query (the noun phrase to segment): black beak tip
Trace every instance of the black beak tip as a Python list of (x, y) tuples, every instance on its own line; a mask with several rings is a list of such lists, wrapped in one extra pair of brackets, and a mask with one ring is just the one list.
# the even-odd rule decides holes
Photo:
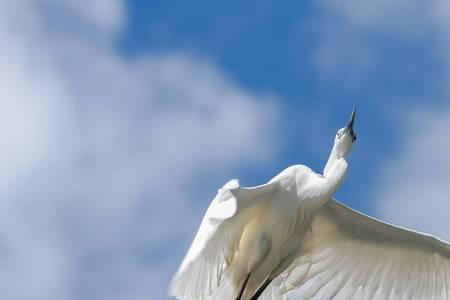
[(355, 107), (352, 112), (351, 115), (350, 120), (349, 122), (348, 127), (353, 128), (353, 126), (355, 118), (356, 111), (356, 107)]
[(345, 132), (346, 132), (350, 131), (352, 134), (353, 137), (354, 133), (353, 128), (355, 117), (356, 111), (356, 107), (355, 107), (352, 112), (351, 115), (350, 120), (345, 130)]
[(353, 123), (355, 117), (356, 111), (356, 107), (355, 107), (352, 112), (351, 115), (351, 117), (350, 122)]

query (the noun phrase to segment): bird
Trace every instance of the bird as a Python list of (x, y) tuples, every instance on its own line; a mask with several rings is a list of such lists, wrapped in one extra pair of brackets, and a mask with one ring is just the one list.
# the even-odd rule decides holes
[(235, 300), (368, 299), (386, 300), (391, 299), (429, 299), (450, 300), (450, 244), (436, 237), (383, 222), (354, 210), (337, 201), (333, 196), (343, 182), (348, 170), (348, 157), (357, 138), (354, 128), (356, 109), (353, 109), (347, 126), (337, 131), (332, 149), (322, 175), (303, 165), (291, 165), (265, 184), (253, 187), (242, 187), (237, 179), (231, 180), (220, 189), (207, 210), (196, 235), (169, 287), (169, 295), (182, 300)]

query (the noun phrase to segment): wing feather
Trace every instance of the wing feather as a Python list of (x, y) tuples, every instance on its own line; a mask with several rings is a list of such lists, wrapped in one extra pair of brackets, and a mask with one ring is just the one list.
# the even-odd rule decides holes
[[(248, 208), (267, 200), (275, 191), (277, 186), (276, 182), (248, 188), (240, 187), (238, 180), (234, 179), (230, 181), (220, 189), (207, 210), (196, 235), (179, 269), (173, 279), (168, 293), (179, 299), (190, 300), (200, 300), (208, 298), (221, 284), (221, 290), (233, 288), (229, 283), (223, 283), (223, 276), (237, 246), (238, 241), (247, 220), (244, 215)], [(225, 293), (231, 291), (221, 291)]]
[(450, 300), (450, 244), (432, 236), (398, 227), (376, 220), (351, 209), (333, 199), (326, 204), (318, 213), (312, 223), (312, 230), (305, 236), (303, 248), (298, 257), (286, 271), (280, 275), (279, 289), (286, 292), (283, 299), (364, 299), (390, 300), (399, 299), (429, 299)]

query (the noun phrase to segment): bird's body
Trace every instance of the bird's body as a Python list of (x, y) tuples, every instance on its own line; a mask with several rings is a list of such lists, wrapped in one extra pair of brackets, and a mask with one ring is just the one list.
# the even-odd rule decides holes
[(338, 131), (333, 148), (322, 175), (316, 173), (306, 166), (297, 165), (287, 168), (266, 184), (250, 188), (241, 188), (237, 180), (230, 181), (220, 190), (208, 209), (197, 234), (171, 285), (171, 294), (183, 300), (226, 300), (335, 299), (429, 299), (450, 300), (450, 245), (433, 237), (389, 225), (360, 214), (335, 201), (332, 196), (345, 178), (348, 166), (346, 158), (356, 137), (353, 131), (354, 112), (349, 125)]
[[(268, 183), (273, 185), (274, 192), (268, 198), (261, 201), (248, 210), (249, 217), (244, 217), (247, 221), (244, 225), (238, 246), (230, 263), (230, 273), (234, 287), (241, 286), (247, 274), (251, 273), (244, 295), (244, 299), (253, 293), (262, 284), (269, 274), (275, 276), (280, 265), (284, 259), (289, 260), (293, 253), (297, 253), (300, 248), (303, 231), (307, 230), (312, 215), (330, 196), (326, 193), (321, 194), (311, 189), (316, 185), (307, 186), (301, 182), (313, 182), (315, 176), (317, 181), (324, 180), (308, 168), (301, 165), (297, 165), (287, 168)], [(288, 261), (283, 263), (288, 265)]]

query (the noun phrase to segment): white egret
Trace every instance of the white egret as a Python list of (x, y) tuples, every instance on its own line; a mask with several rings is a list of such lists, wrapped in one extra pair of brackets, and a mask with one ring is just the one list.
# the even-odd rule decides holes
[(193, 242), (171, 284), (170, 294), (182, 300), (228, 300), (329, 299), (429, 299), (450, 300), (450, 245), (432, 236), (397, 227), (366, 216), (343, 205), (332, 198), (347, 173), (348, 164), (346, 159), (356, 139), (353, 127), (355, 115), (353, 111), (349, 124), (337, 132), (332, 150), (322, 175), (316, 173), (306, 166), (294, 165), (283, 171), (266, 184), (248, 188), (240, 187), (238, 180), (231, 180), (220, 189), (208, 209)]

